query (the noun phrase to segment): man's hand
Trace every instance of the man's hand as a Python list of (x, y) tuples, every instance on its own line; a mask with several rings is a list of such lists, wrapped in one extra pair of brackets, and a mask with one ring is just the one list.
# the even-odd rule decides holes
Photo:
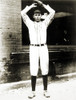
[(37, 3), (33, 3), (31, 6), (32, 8), (37, 7)]
[(44, 4), (39, 0), (32, 0), (38, 3), (40, 5)]

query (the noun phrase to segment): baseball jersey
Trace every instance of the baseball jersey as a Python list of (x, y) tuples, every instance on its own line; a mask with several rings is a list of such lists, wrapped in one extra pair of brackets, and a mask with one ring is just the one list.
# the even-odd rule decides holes
[(23, 20), (27, 27), (28, 27), (30, 40), (30, 44), (45, 44), (46, 43), (47, 33), (47, 28), (50, 23), (51, 23), (55, 13), (55, 12), (52, 8), (51, 9), (49, 5), (47, 5), (47, 8), (49, 11), (50, 12), (44, 20), (39, 22), (33, 21), (32, 21), (26, 13), (24, 13), (27, 8), (27, 6), (23, 11), (23, 15), (22, 13)]

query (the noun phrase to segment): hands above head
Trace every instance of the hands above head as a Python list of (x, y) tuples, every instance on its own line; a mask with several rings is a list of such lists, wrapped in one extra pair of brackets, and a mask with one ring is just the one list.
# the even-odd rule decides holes
[(37, 7), (37, 3), (33, 3), (32, 6), (33, 7)]
[(41, 5), (44, 4), (39, 0), (32, 0), (34, 1)]
[(37, 7), (37, 3), (34, 3), (30, 6), (32, 6), (32, 8)]

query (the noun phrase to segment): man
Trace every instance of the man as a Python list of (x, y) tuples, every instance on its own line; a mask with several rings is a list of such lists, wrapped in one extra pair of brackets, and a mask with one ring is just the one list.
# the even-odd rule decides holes
[[(29, 56), (30, 60), (30, 67), (31, 81), (32, 91), (30, 96), (29, 94), (29, 98), (31, 98), (35, 97), (35, 93), (36, 81), (36, 77), (38, 73), (39, 64), (39, 60), (40, 58), (40, 63), (43, 80), (44, 92), (43, 92), (45, 97), (47, 98), (51, 96), (48, 95), (47, 87), (47, 83), (48, 79), (47, 79), (49, 64), (48, 66), (49, 62), (49, 58), (47, 44), (46, 45), (47, 29), (48, 25), (51, 23), (53, 18), (54, 18), (55, 12), (52, 8), (48, 5), (43, 4), (42, 2), (38, 0), (33, 0), (36, 2), (30, 5), (31, 6), (26, 6), (21, 12), (22, 17), (24, 22), (28, 28), (29, 32), (30, 44), (30, 52)], [(46, 18), (42, 21), (41, 22), (42, 16), (41, 11), (38, 9), (35, 10), (33, 15), (34, 21), (31, 20), (27, 14), (27, 12), (33, 8), (37, 8), (37, 4), (38, 4), (46, 9), (49, 13)]]

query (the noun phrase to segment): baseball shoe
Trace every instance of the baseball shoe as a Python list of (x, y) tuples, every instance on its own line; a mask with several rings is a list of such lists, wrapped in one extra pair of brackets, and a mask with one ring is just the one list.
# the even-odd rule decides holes
[(35, 96), (35, 92), (32, 91), (28, 97), (29, 99), (33, 99), (36, 95)]
[(47, 98), (50, 98), (50, 96), (48, 92), (46, 91), (45, 90), (43, 95)]

